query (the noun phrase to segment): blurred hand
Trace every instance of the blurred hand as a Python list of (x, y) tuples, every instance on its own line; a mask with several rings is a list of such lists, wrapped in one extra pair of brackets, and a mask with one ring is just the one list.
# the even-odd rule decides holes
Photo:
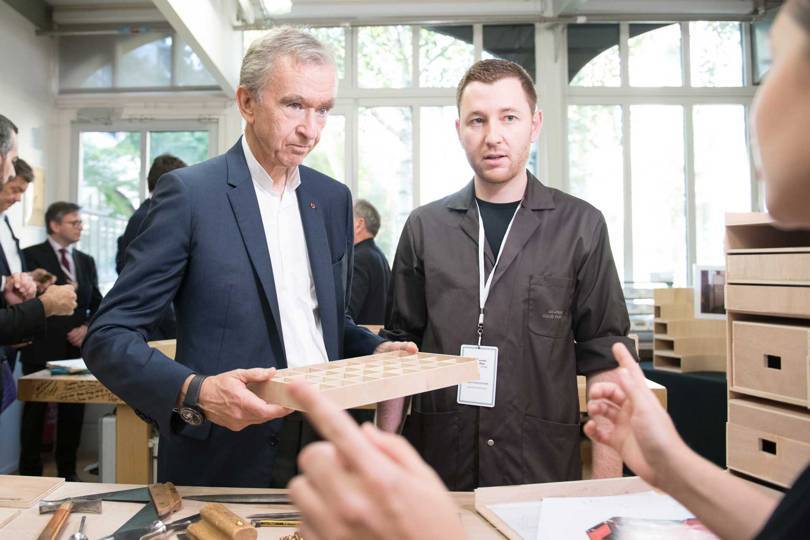
[(81, 325), (81, 326), (74, 328), (68, 332), (66, 336), (69, 343), (75, 347), (81, 348), (84, 340), (87, 333), (88, 327), (86, 324)]
[(247, 383), (258, 383), (270, 380), (275, 374), (275, 369), (251, 368), (253, 369), (238, 369), (206, 378), (200, 390), (199, 405), (204, 412), (207, 419), (214, 423), (235, 431), (239, 431), (250, 425), (262, 423), (291, 414), (291, 410), (280, 406), (267, 403), (247, 388)]
[(326, 441), (311, 444), (302, 451), (298, 461), (302, 473), (289, 483), (290, 497), (303, 516), (302, 536), (308, 540), (331, 539), (377, 539), (388, 538), (409, 539), (438, 538), (450, 540), (465, 538), (465, 533), (458, 515), (458, 509), (439, 478), (402, 437), (382, 432), (369, 423), (359, 428), (347, 413), (339, 409), (307, 383), (296, 381), (290, 387), (291, 395), (303, 406), (309, 419)]
[(376, 354), (397, 351), (404, 351), (410, 354), (414, 354), (418, 352), (418, 348), (414, 342), (403, 342), (385, 341), (376, 348), (374, 352)]
[(594, 441), (609, 446), (619, 453), (625, 464), (650, 485), (659, 486), (662, 475), (667, 474), (673, 457), (683, 452), (688, 452), (688, 448), (678, 434), (670, 418), (646, 383), (642, 370), (624, 345), (617, 344), (613, 346), (613, 353), (620, 366), (618, 383), (596, 383), (591, 388), (587, 408), (590, 419), (584, 427), (586, 435)]
[(6, 301), (9, 305), (14, 305), (33, 298), (36, 294), (36, 285), (29, 274), (20, 272), (6, 276), (3, 293)]
[(35, 283), (37, 288), (37, 294), (42, 294), (50, 286), (56, 282), (56, 276), (41, 268), (38, 268), (28, 273)]
[(72, 315), (77, 307), (75, 287), (68, 285), (52, 285), (39, 297), (44, 307), (46, 317), (57, 315), (64, 316)]

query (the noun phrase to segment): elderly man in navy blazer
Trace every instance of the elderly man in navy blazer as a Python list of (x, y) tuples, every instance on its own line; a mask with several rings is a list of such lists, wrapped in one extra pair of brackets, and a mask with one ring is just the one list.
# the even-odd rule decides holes
[[(389, 343), (357, 326), (346, 313), (353, 257), (353, 220), (351, 192), (342, 184), (300, 164), (317, 143), (335, 99), (337, 79), (334, 61), (328, 49), (305, 32), (283, 28), (254, 42), (243, 59), (237, 101), (245, 126), (244, 136), (225, 154), (194, 166), (173, 171), (161, 177), (141, 233), (128, 247), (128, 263), (91, 324), (82, 352), (89, 367), (106, 386), (158, 427), (160, 434), (158, 478), (185, 485), (234, 486), (283, 486), (295, 473), (295, 456), (302, 445), (314, 438), (310, 427), (278, 405), (266, 403), (248, 390), (246, 385), (271, 379), (275, 368), (301, 366), (396, 349), (416, 350), (414, 343)], [(178, 339), (175, 362), (148, 346), (143, 336), (172, 300), (176, 309)]]

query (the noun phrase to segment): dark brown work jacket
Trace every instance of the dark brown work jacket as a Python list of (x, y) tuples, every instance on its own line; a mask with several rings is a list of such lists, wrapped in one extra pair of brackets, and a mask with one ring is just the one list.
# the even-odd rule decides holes
[[(586, 202), (543, 185), (530, 174), (526, 193), (505, 243), (485, 309), (485, 325), (482, 344), (499, 347), (495, 408), (458, 405), (457, 386), (414, 396), (412, 410), (405, 426), (405, 435), (451, 490), (469, 490), (479, 486), (506, 485), (580, 479), (581, 475), (579, 411), (576, 377), (616, 367), (610, 349), (615, 342), (631, 343), (627, 337), (629, 321), (602, 214)], [(461, 344), (475, 344), (479, 310), (478, 255), (478, 214), (472, 181), (461, 191), (415, 210), (407, 220), (395, 255), (385, 328), (391, 339), (412, 340), (425, 352), (459, 354)], [(486, 273), (491, 271), (495, 258), (488, 244), (484, 247)]]

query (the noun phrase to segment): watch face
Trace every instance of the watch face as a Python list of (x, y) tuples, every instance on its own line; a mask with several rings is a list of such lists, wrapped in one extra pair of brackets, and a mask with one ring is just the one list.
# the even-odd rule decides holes
[(189, 424), (193, 426), (197, 426), (201, 425), (204, 421), (204, 417), (202, 413), (196, 409), (189, 407), (181, 407), (177, 410), (182, 420)]

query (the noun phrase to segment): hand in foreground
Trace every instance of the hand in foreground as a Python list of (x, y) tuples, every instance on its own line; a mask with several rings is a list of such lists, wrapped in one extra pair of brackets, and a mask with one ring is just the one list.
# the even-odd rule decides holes
[(74, 328), (67, 333), (66, 337), (69, 343), (75, 347), (80, 349), (87, 334), (88, 326), (84, 324)]
[(3, 292), (6, 302), (10, 305), (14, 305), (33, 298), (36, 294), (36, 285), (30, 275), (21, 272), (12, 274), (5, 277), (5, 284)]
[(56, 282), (56, 276), (41, 268), (38, 268), (28, 273), (36, 284), (37, 294), (41, 294), (45, 292), (45, 290)]
[(205, 414), (207, 419), (214, 423), (235, 431), (239, 431), (250, 425), (262, 423), (291, 414), (291, 410), (280, 406), (267, 403), (247, 388), (247, 383), (258, 383), (270, 380), (275, 374), (275, 369), (254, 368), (250, 369), (237, 369), (206, 378), (202, 385), (198, 402)]
[(43, 305), (46, 318), (55, 315), (65, 316), (72, 315), (77, 305), (75, 288), (70, 285), (51, 285), (39, 298)]
[(456, 506), (437, 475), (402, 437), (381, 432), (369, 423), (359, 428), (347, 413), (339, 409), (307, 383), (298, 381), (290, 385), (291, 395), (303, 406), (309, 419), (326, 441), (311, 444), (302, 451), (298, 461), (302, 474), (293, 479), (288, 486), (292, 500), (303, 516), (302, 536), (308, 540), (331, 539), (374, 539), (391, 538), (408, 539), (439, 538), (449, 540), (461, 539), (465, 536)]
[(668, 414), (661, 406), (654, 394), (647, 387), (642, 370), (624, 345), (618, 344), (613, 346), (613, 353), (620, 366), (618, 384), (603, 382), (594, 384), (591, 388), (587, 407), (590, 418), (584, 428), (586, 435), (596, 442), (608, 445), (620, 454), (625, 464), (649, 484), (660, 487), (661, 475), (669, 472), (672, 457), (689, 450), (678, 434)]
[(414, 342), (402, 342), (386, 341), (378, 345), (374, 352), (376, 354), (397, 351), (403, 351), (413, 355), (418, 352), (418, 348)]

